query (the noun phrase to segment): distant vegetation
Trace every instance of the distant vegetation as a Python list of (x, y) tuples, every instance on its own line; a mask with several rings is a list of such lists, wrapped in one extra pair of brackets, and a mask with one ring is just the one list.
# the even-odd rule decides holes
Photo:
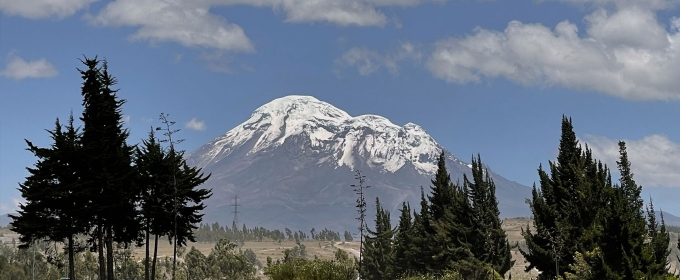
[[(76, 280), (146, 279), (153, 280), (258, 279), (260, 271), (271, 280), (354, 280), (358, 277), (365, 280), (401, 279), (405, 280), (502, 279), (511, 277), (512, 253), (518, 250), (526, 261), (526, 270), (539, 270), (539, 280), (558, 279), (677, 279), (669, 270), (668, 254), (680, 248), (671, 248), (670, 232), (678, 232), (680, 228), (665, 225), (663, 219), (657, 220), (652, 202), (645, 206), (640, 196), (641, 188), (634, 180), (624, 141), (619, 143), (620, 153), (617, 169), (621, 178), (618, 183), (612, 182), (609, 168), (593, 157), (591, 150), (579, 144), (570, 119), (563, 117), (557, 160), (539, 168), (539, 186), (534, 186), (530, 203), (534, 225), (522, 229), (522, 243), (511, 244), (500, 220), (495, 185), (479, 156), (472, 158), (471, 177), (465, 175), (462, 182), (453, 183), (447, 171), (443, 151), (438, 160), (438, 169), (428, 193), (421, 187), (420, 207), (416, 212), (407, 201), (402, 204), (398, 225), (392, 227), (389, 213), (376, 197), (374, 228), (366, 228), (367, 209), (364, 194), (363, 176), (357, 171), (358, 185), (352, 185), (358, 194), (360, 253), (350, 247), (335, 251), (333, 260), (310, 256), (304, 242), (310, 240), (327, 241), (333, 249), (341, 234), (327, 229), (302, 231), (239, 227), (233, 223), (231, 228), (202, 223), (203, 201), (213, 193), (199, 187), (211, 176), (185, 163), (182, 151), (174, 149), (181, 140), (174, 138), (176, 130), (166, 114), (159, 115), (164, 125), (150, 131), (147, 139), (135, 146), (127, 144), (128, 131), (123, 127), (121, 106), (126, 102), (116, 97), (116, 79), (109, 73), (106, 61), (84, 58), (81, 91), (83, 98), (82, 128), (74, 126), (73, 115), (64, 126), (57, 118), (54, 130), (47, 130), (53, 142), (47, 147), (37, 147), (27, 140), (28, 149), (38, 160), (29, 170), (30, 175), (19, 186), (25, 202), (12, 218), (11, 229), (18, 234), (18, 244), (0, 245), (0, 279), (59, 279), (65, 274)], [(295, 246), (282, 248), (283, 258), (275, 260), (268, 258), (264, 268), (254, 251), (240, 247), (247, 241), (295, 242)], [(158, 241), (168, 240), (173, 246), (173, 257), (158, 257)], [(187, 250), (187, 242), (206, 242), (215, 245), (208, 255), (193, 247)], [(135, 257), (132, 248), (143, 246), (143, 258)], [(157, 139), (154, 131), (162, 131), (165, 139)], [(345, 241), (352, 241), (352, 233), (343, 233)], [(344, 250), (360, 255), (352, 259)]]

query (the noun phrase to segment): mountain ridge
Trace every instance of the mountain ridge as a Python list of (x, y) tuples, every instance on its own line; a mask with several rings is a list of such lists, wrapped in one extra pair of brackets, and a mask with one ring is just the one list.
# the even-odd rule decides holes
[[(419, 206), (420, 186), (429, 194), (430, 181), (436, 172), (439, 153), (444, 150), (447, 168), (453, 180), (462, 182), (463, 174), (470, 176), (470, 165), (444, 149), (420, 126), (411, 122), (400, 127), (384, 117), (370, 114), (353, 117), (337, 107), (310, 96), (295, 95), (278, 98), (257, 108), (247, 120), (201, 147), (186, 155), (188, 164), (200, 167), (213, 176), (205, 185), (216, 193), (207, 202), (206, 221), (233, 221), (230, 197), (238, 196), (243, 207), (238, 221), (249, 221), (249, 224), (312, 227), (327, 227), (339, 230), (355, 227), (354, 208), (356, 198), (349, 185), (355, 184), (354, 171), (361, 170), (372, 188), (367, 191), (369, 211), (373, 208), (375, 197), (380, 197), (381, 203), (394, 214), (399, 210), (402, 202), (409, 202), (416, 210)], [(530, 188), (506, 179), (488, 169), (496, 183), (502, 217), (529, 216), (529, 209), (524, 200), (530, 196)]]

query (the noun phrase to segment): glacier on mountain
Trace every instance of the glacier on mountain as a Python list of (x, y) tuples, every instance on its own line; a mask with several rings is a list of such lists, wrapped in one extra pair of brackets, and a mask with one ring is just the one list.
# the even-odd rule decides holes
[(418, 125), (409, 123), (401, 127), (394, 124), (384, 117), (375, 115), (363, 115), (354, 117), (330, 104), (309, 96), (292, 95), (276, 99), (256, 109), (246, 121), (209, 143), (210, 150), (204, 153), (195, 164), (200, 167), (219, 161), (254, 138), (258, 139), (252, 147), (248, 147), (248, 155), (269, 151), (283, 144), (289, 137), (304, 134), (311, 142), (313, 149), (323, 152), (327, 155), (319, 160), (318, 164), (333, 164), (337, 167), (346, 166), (354, 170), (357, 160), (365, 159), (365, 164), (382, 172), (394, 173), (408, 163), (413, 164), (418, 172), (425, 175), (433, 175), (436, 171), (436, 159), (441, 150), (438, 144)]

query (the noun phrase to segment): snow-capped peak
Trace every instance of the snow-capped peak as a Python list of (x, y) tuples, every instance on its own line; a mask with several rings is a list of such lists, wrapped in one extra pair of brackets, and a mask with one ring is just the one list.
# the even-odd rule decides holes
[(354, 117), (328, 103), (319, 100), (313, 97), (293, 95), (276, 99), (256, 109), (249, 119), (197, 151), (202, 153), (195, 164), (201, 167), (226, 157), (237, 150), (246, 149), (248, 155), (272, 150), (282, 145), (292, 136), (299, 135), (308, 139), (311, 146), (305, 148), (314, 150), (318, 155), (318, 164), (332, 164), (338, 167), (345, 165), (353, 169), (360, 163), (384, 172), (395, 172), (410, 162), (421, 174), (433, 174), (436, 170), (436, 159), (441, 149), (435, 141), (419, 125), (408, 123), (402, 127), (394, 124), (386, 118), (376, 115), (363, 115)]

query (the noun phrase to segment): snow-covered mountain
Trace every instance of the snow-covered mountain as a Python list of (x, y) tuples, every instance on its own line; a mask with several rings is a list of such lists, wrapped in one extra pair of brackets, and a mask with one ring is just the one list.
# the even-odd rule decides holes
[[(214, 195), (208, 199), (205, 220), (231, 224), (234, 201), (232, 197), (239, 196), (239, 221), (250, 225), (295, 228), (299, 229), (327, 227), (340, 230), (356, 228), (355, 196), (350, 185), (355, 183), (353, 170), (361, 170), (367, 180), (369, 209), (374, 209), (374, 199), (377, 195), (396, 220), (402, 201), (408, 201), (415, 208), (419, 207), (421, 185), (428, 193), (431, 179), (436, 171), (436, 160), (442, 147), (418, 125), (411, 123), (399, 127), (380, 115), (366, 115), (353, 117), (332, 105), (309, 96), (286, 96), (272, 101), (256, 109), (248, 120), (207, 144), (186, 155), (188, 163), (213, 174), (205, 186), (213, 189)], [(529, 216), (529, 210), (524, 201), (530, 194), (530, 188), (506, 179), (492, 172), (496, 185), (502, 217)], [(448, 168), (453, 180), (461, 179), (464, 173), (470, 174), (470, 165), (446, 152)]]

